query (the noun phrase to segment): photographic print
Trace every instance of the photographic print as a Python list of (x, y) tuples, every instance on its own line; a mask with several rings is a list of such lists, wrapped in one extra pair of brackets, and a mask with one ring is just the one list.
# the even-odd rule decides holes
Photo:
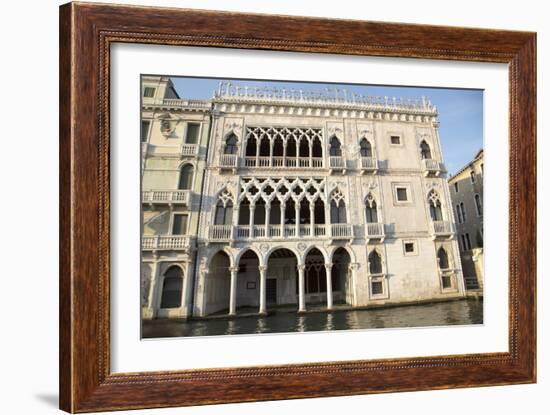
[(141, 75), (141, 187), (142, 191), (141, 292), (142, 338), (226, 335), (483, 324), (483, 90), (234, 79), (220, 79), (159, 75)]

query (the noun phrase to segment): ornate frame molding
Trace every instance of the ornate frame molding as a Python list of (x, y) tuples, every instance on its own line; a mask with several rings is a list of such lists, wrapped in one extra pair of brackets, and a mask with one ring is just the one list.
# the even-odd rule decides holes
[[(60, 7), (60, 371), (60, 408), (70, 412), (82, 412), (327, 396), (524, 383), (534, 382), (536, 378), (536, 322), (535, 318), (536, 222), (536, 37), (534, 33), (282, 16), (259, 15), (179, 9), (71, 3)], [(110, 46), (115, 43), (133, 43), (254, 49), (508, 63), (510, 70), (510, 221), (509, 225), (510, 281), (509, 352), (413, 358), (296, 364), (291, 365), (136, 373), (110, 373), (109, 299), (110, 252), (109, 241), (109, 86)], [(337, 41), (329, 35), (336, 25), (340, 29)]]

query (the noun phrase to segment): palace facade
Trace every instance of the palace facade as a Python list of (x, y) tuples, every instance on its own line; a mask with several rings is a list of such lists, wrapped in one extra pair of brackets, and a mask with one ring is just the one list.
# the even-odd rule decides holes
[(376, 305), (452, 299), (466, 295), (456, 237), (452, 206), (438, 134), (437, 108), (424, 98), (418, 102), (367, 97), (336, 89), (321, 92), (251, 87), (222, 82), (210, 100), (192, 100), (178, 97), (168, 77), (142, 77), (142, 198), (143, 224), (141, 281), (143, 318), (172, 318), (203, 317), (215, 314), (262, 314), (279, 307), (294, 308), (301, 313), (311, 308), (365, 307)]
[(449, 185), (452, 202), (456, 212), (456, 222), (457, 238), (460, 250), (462, 267), (467, 290), (482, 290), (484, 277), (483, 224), (483, 150), (479, 150), (472, 160), (449, 179)]

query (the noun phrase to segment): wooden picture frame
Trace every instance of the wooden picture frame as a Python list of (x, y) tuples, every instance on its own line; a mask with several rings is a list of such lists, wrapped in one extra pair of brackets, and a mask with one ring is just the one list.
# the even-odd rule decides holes
[[(259, 15), (178, 9), (71, 3), (60, 7), (60, 408), (69, 412), (82, 412), (284, 399), (526, 383), (536, 381), (536, 316), (535, 312), (536, 240), (536, 33), (282, 16)], [(198, 46), (449, 60), (505, 63), (509, 65), (510, 148), (509, 291), (509, 352), (375, 360), (293, 364), (277, 366), (136, 373), (110, 373), (109, 297), (110, 229), (109, 206), (109, 92), (110, 46), (119, 43), (131, 43)], [(338, 37), (331, 35), (337, 27)]]

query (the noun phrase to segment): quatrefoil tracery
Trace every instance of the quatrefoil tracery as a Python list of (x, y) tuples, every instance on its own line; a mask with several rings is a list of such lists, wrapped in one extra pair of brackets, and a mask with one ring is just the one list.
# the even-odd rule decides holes
[(259, 178), (243, 178), (241, 182), (239, 202), (246, 200), (251, 204), (254, 204), (261, 199), (268, 203), (276, 199), (283, 203), (291, 199), (295, 202), (300, 202), (304, 199), (313, 202), (318, 199), (325, 200), (326, 196), (325, 190), (326, 186), (325, 179), (275, 178), (269, 178), (265, 179)]

